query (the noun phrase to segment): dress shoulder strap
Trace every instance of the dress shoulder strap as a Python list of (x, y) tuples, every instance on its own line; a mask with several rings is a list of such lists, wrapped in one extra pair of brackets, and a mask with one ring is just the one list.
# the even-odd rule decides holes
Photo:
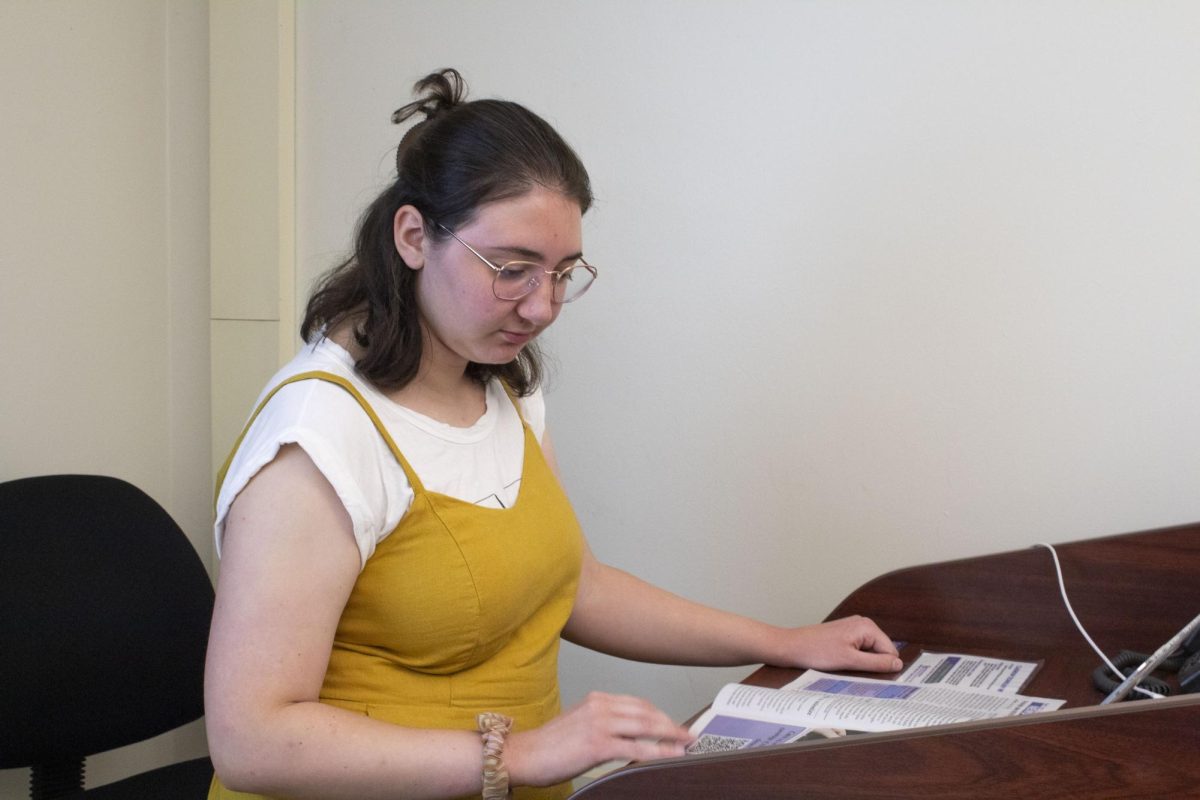
[(501, 386), (510, 400), (521, 422), (523, 428), (528, 429), (530, 428), (520, 404), (517, 396), (509, 386), (507, 382), (503, 380), (498, 380)]
[(368, 416), (403, 470), (414, 492), (418, 494), (424, 493), (424, 488), (416, 474), (401, 452), (375, 411), (354, 385), (344, 377), (323, 371), (307, 371), (287, 378), (269, 391), (247, 421), (216, 477), (216, 484), (214, 496), (214, 509), (224, 480), (229, 467), (246, 434), (257, 417), (278, 391), (289, 384), (307, 380), (320, 380), (339, 386), (352, 396)]

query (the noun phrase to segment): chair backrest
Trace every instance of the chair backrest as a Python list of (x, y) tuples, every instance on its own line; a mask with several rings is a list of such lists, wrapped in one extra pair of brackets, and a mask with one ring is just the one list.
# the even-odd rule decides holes
[(82, 475), (54, 475), (0, 483), (0, 768), (23, 767), (90, 755), (153, 737), (203, 715), (203, 664), (213, 603), (212, 583), (191, 543), (165, 510), (141, 490), (117, 478)]

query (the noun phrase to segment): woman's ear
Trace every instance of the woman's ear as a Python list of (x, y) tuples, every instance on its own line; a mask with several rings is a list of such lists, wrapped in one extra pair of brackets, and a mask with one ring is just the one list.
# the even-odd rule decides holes
[(423, 268), (425, 261), (425, 235), (423, 215), (412, 205), (404, 205), (399, 208), (394, 216), (393, 225), (394, 244), (399, 255), (408, 267), (415, 270)]

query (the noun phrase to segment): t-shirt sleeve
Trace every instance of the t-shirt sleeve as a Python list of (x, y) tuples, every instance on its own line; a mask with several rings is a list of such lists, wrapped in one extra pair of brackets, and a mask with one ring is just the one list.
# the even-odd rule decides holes
[(220, 558), (225, 522), (230, 507), (237, 496), (260, 470), (274, 459), (283, 445), (299, 445), (332, 487), (346, 509), (363, 566), (384, 532), (392, 529), (411, 503), (412, 493), (409, 486), (396, 487), (394, 481), (385, 481), (380, 466), (381, 456), (392, 459), (381, 436), (353, 397), (339, 386), (321, 380), (309, 380), (283, 386), (270, 400), (248, 430), (231, 463), (218, 495), (214, 533), (217, 553)]
[(543, 440), (546, 427), (546, 417), (545, 398), (542, 390), (539, 386), (532, 394), (518, 400), (523, 415), (539, 442)]

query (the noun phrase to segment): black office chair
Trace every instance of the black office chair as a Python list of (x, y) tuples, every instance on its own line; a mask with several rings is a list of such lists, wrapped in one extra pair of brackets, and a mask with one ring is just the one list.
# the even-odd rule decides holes
[(31, 799), (84, 798), (91, 800), (182, 800), (206, 797), (213, 770), (208, 757), (182, 762), (86, 791), (82, 790), (85, 757), (147, 739), (202, 717), (203, 664), (213, 603), (213, 587), (198, 554), (167, 512), (141, 490), (116, 478), (84, 475), (56, 475), (0, 482), (0, 768), (31, 767)]

